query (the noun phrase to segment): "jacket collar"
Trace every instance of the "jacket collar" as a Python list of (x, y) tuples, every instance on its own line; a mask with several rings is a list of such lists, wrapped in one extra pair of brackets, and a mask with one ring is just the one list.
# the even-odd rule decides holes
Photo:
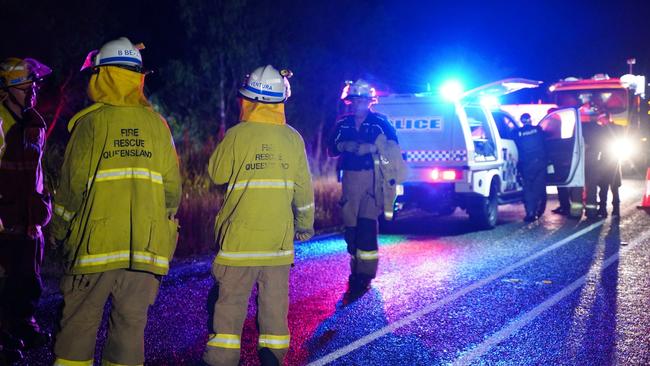
[(142, 106), (149, 107), (150, 105), (143, 93), (144, 83), (144, 74), (142, 74), (114, 66), (99, 67), (98, 72), (92, 75), (88, 86), (88, 95), (91, 100), (97, 103), (101, 103), (116, 106)]
[(286, 121), (284, 107), (284, 103), (276, 103), (274, 104), (253, 102), (241, 97), (241, 105), (240, 122), (254, 122), (281, 125), (286, 124)]

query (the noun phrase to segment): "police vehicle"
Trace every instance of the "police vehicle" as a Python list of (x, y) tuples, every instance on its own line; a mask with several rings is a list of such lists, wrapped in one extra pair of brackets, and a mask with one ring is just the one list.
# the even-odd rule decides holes
[[(391, 95), (381, 98), (373, 110), (386, 115), (396, 129), (403, 155), (409, 169), (407, 179), (400, 185), (394, 207), (395, 215), (399, 215), (399, 211), (416, 208), (442, 215), (450, 215), (459, 207), (468, 213), (471, 221), (480, 228), (491, 229), (497, 224), (498, 204), (521, 202), (523, 197), (517, 169), (518, 155), (513, 132), (519, 125), (513, 117), (505, 111), (480, 102), (524, 88), (535, 87), (541, 83), (524, 79), (507, 79), (474, 89), (457, 98), (447, 98), (433, 93)], [(549, 159), (547, 172), (548, 186), (584, 186), (584, 147), (578, 113), (575, 108), (556, 109), (541, 119), (538, 124), (547, 132)]]

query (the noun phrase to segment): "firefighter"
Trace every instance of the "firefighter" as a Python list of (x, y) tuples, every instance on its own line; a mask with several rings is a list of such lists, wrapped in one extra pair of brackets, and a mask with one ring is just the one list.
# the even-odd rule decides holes
[(360, 79), (355, 82), (348, 82), (341, 97), (350, 108), (351, 114), (345, 116), (337, 122), (329, 143), (330, 156), (339, 156), (339, 168), (342, 172), (342, 196), (340, 202), (345, 230), (344, 236), (351, 259), (351, 270), (348, 293), (355, 297), (368, 290), (372, 279), (376, 276), (378, 265), (378, 238), (377, 218), (384, 210), (383, 197), (376, 197), (374, 185), (375, 179), (375, 161), (377, 149), (375, 143), (380, 135), (384, 135), (388, 141), (398, 142), (395, 130), (385, 117), (370, 110), (371, 105), (377, 102), (375, 90), (365, 81)]
[(43, 173), (41, 161), (45, 145), (46, 124), (35, 108), (40, 81), (52, 72), (50, 68), (34, 59), (8, 58), (0, 62), (0, 135), (0, 173), (0, 283), (0, 323), (2, 330), (0, 337), (0, 350), (6, 359), (19, 359), (18, 349), (24, 345), (29, 348), (45, 345), (51, 338), (50, 334), (39, 327), (34, 315), (42, 290), (40, 272), (43, 256), (44, 239), (41, 228), (50, 221), (51, 211), (49, 196), (44, 188)]
[(539, 126), (533, 126), (530, 114), (525, 113), (519, 118), (524, 125), (516, 131), (516, 142), (520, 156), (519, 168), (521, 169), (523, 180), (524, 202), (526, 213), (524, 221), (529, 222), (535, 221), (543, 214), (546, 202), (546, 174), (547, 162), (544, 132)]
[(163, 117), (154, 111), (143, 93), (145, 74), (142, 66), (141, 45), (133, 45), (126, 37), (105, 43), (100, 50), (89, 53), (84, 67), (91, 71), (87, 92), (94, 104), (76, 114), (67, 125), (72, 134), (66, 149), (59, 185), (56, 192), (52, 230), (55, 237), (63, 246), (65, 272), (60, 284), (64, 305), (54, 350), (56, 356), (55, 365), (93, 365), (97, 332), (108, 297), (112, 299), (108, 334), (102, 357), (105, 365), (141, 365), (144, 361), (144, 333), (149, 305), (154, 303), (162, 276), (167, 274), (176, 244), (178, 225), (175, 215), (181, 196), (181, 184), (178, 160), (170, 131)]
[(294, 238), (304, 241), (313, 236), (314, 196), (303, 140), (299, 133), (286, 124), (284, 109), (286, 100), (290, 95), (289, 79), (291, 72), (287, 70), (278, 71), (272, 65), (256, 68), (248, 77), (239, 92), (241, 110), (239, 123), (228, 130), (209, 160), (208, 173), (214, 183), (226, 189), (224, 202), (216, 218), (215, 231), (218, 251), (211, 270), (219, 288), (213, 314), (213, 324), (203, 358), (208, 365), (237, 365), (239, 361), (241, 334), (248, 307), (250, 294), (254, 284), (258, 285), (258, 312), (257, 321), (259, 326), (258, 355), (263, 365), (281, 365), (289, 347), (290, 339), (288, 324), (288, 279), (290, 267), (294, 260)]

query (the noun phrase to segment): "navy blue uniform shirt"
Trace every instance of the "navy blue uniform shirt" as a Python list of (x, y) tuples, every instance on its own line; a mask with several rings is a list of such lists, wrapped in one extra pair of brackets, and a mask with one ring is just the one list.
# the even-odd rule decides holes
[(359, 130), (356, 129), (354, 115), (347, 115), (338, 121), (328, 144), (329, 151), (331, 156), (341, 156), (339, 162), (339, 169), (357, 171), (374, 169), (374, 163), (371, 154), (359, 155), (350, 152), (340, 151), (337, 146), (340, 142), (354, 141), (360, 144), (365, 143), (374, 144), (377, 138), (380, 134), (384, 134), (388, 140), (398, 141), (395, 129), (389, 122), (385, 116), (370, 111), (365, 120), (360, 126)]

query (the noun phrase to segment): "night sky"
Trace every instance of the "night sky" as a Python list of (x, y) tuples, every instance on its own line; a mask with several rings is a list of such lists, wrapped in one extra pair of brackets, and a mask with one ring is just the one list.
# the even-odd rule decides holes
[[(241, 43), (262, 33), (270, 40), (260, 52), (262, 60), (242, 60), (248, 64), (274, 63), (293, 68), (298, 89), (302, 92), (328, 88), (326, 94), (337, 95), (344, 80), (365, 77), (378, 85), (379, 89), (396, 92), (417, 92), (436, 87), (447, 78), (459, 78), (467, 89), (505, 77), (523, 77), (551, 82), (569, 76), (587, 77), (604, 72), (617, 77), (627, 72), (626, 58), (636, 57), (635, 73), (645, 73), (650, 63), (650, 4), (644, 1), (329, 1), (228, 2), (265, 5), (258, 12), (245, 15), (258, 28), (242, 38)], [(19, 1), (1, 0), (4, 39), (0, 45), (0, 56), (16, 55), (41, 57), (45, 63), (77, 66), (81, 64), (86, 52), (101, 45), (100, 41), (127, 35), (135, 42), (143, 42), (148, 46), (143, 56), (148, 67), (161, 70), (149, 83), (149, 88), (154, 91), (166, 82), (165, 65), (170, 59), (188, 60), (195, 57), (188, 48), (179, 7), (191, 5), (192, 1), (136, 1)], [(243, 21), (231, 18), (226, 29), (236, 29)], [(203, 1), (219, 5), (219, 1)]]

